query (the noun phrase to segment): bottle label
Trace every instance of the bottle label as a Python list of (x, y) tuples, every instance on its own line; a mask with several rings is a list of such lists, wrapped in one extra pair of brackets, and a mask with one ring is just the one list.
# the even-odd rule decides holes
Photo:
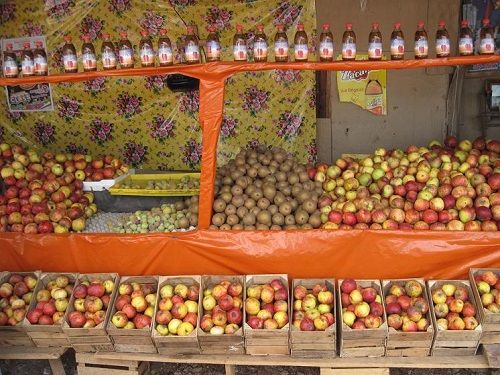
[(365, 95), (366, 103), (365, 101), (366, 110), (367, 110), (375, 114), (381, 115), (383, 111), (383, 93), (379, 93), (381, 94), (367, 94)]
[(131, 49), (127, 47), (122, 47), (119, 51), (119, 59), (120, 65), (126, 65), (124, 66), (133, 65), (133, 53)]
[(28, 57), (24, 57), (21, 64), (22, 69), (22, 73), (26, 75), (30, 75), (34, 73), (34, 66), (33, 61), (32, 59)]
[(82, 60), (83, 66), (85, 70), (95, 69), (97, 65), (96, 58), (95, 54), (91, 53), (84, 53), (82, 56)]
[(450, 53), (450, 40), (447, 38), (436, 39), (436, 54), (437, 56), (444, 55), (449, 55)]
[(173, 55), (171, 47), (167, 46), (161, 46), (158, 51), (158, 56), (160, 64), (170, 64), (173, 60)]
[(342, 46), (342, 57), (345, 59), (354, 59), (356, 56), (356, 52), (357, 52), (355, 43), (343, 43)]
[(391, 41), (391, 46), (390, 48), (391, 52), (391, 56), (403, 56), (405, 51), (405, 46), (404, 39), (398, 37), (392, 40)]
[(48, 66), (47, 63), (47, 59), (43, 56), (39, 55), (34, 58), (34, 69), (35, 73), (39, 74), (46, 73), (47, 71)]
[(103, 67), (106, 68), (115, 68), (116, 66), (116, 57), (115, 53), (111, 50), (107, 50), (102, 53), (102, 59)]
[(284, 41), (277, 41), (275, 44), (275, 57), (281, 58), (288, 57), (288, 51), (289, 47), (288, 42)]
[(369, 42), (368, 53), (369, 58), (381, 58), (382, 56), (382, 43), (378, 42), (371, 42), (370, 44)]
[(324, 59), (329, 59), (333, 58), (334, 52), (334, 46), (333, 41), (323, 41), (321, 42), (320, 43), (320, 57)]
[(207, 57), (211, 59), (212, 60), (216, 60), (220, 59), (221, 49), (220, 43), (217, 41), (214, 40), (207, 42)]
[(460, 38), (459, 43), (459, 53), (462, 54), (469, 54), (473, 53), (473, 41), (471, 37), (463, 37), (465, 38)]
[(416, 56), (420, 57), (424, 57), (428, 55), (428, 41), (426, 40), (419, 40), (415, 42), (414, 52)]
[(185, 47), (185, 55), (186, 61), (191, 62), (198, 62), (200, 59), (200, 55), (199, 46), (195, 44), (190, 44)]
[(494, 53), (495, 48), (494, 50), (495, 43), (493, 38), (489, 37), (481, 39), (480, 44), (480, 53), (483, 54), (489, 54)]
[(154, 52), (152, 48), (148, 45), (144, 45), (141, 49), (140, 53), (141, 63), (144, 64), (150, 64), (154, 63)]
[(238, 44), (233, 47), (233, 53), (235, 62), (236, 61), (246, 61), (247, 59), (247, 46), (242, 44)]
[(77, 69), (77, 56), (74, 54), (70, 53), (63, 55), (63, 61), (64, 69), (68, 71)]
[(309, 49), (307, 44), (298, 44), (294, 46), (294, 54), (295, 60), (307, 60), (308, 56)]
[(16, 75), (17, 77), (18, 71), (18, 66), (16, 62), (16, 61), (11, 58), (7, 58), (4, 62), (3, 67), (5, 76), (9, 76)]
[(268, 52), (268, 47), (266, 42), (264, 41), (257, 41), (256, 43), (255, 41), (253, 48), (254, 54), (254, 58), (267, 58)]

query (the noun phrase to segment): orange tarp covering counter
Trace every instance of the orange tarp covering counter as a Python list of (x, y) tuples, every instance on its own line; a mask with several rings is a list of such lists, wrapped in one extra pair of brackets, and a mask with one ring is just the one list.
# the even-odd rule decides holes
[(500, 232), (360, 231), (333, 231), (321, 230), (228, 232), (207, 230), (211, 220), (216, 164), (217, 147), (223, 111), (225, 78), (239, 72), (278, 69), (323, 70), (351, 70), (404, 69), (500, 62), (500, 55), (418, 60), (392, 61), (369, 61), (318, 63), (244, 63), (220, 62), (187, 66), (181, 65), (158, 68), (140, 68), (15, 79), (0, 78), (0, 86), (51, 82), (80, 81), (105, 76), (138, 76), (181, 73), (200, 79), (200, 118), (203, 145), (200, 182), (199, 231), (188, 233), (133, 235), (101, 234), (31, 235), (4, 233), (0, 234), (0, 270), (32, 270), (86, 272), (117, 272), (123, 275), (154, 274), (232, 274), (287, 273), (292, 277), (336, 277), (379, 278), (417, 277), (433, 278), (466, 278), (469, 267), (500, 267)]

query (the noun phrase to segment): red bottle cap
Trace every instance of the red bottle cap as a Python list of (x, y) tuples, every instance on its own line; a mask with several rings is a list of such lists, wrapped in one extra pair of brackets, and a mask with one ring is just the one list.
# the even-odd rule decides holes
[(120, 31), (120, 36), (122, 39), (126, 39), (128, 35), (127, 32), (123, 31), (121, 33)]
[(425, 24), (423, 21), (419, 21), (417, 25), (418, 28), (424, 28)]
[(237, 26), (236, 24), (236, 29), (238, 33), (241, 33), (243, 30), (243, 26), (239, 24)]
[(146, 30), (142, 30), (140, 33), (142, 37), (147, 37), (149, 34), (150, 33)]
[(372, 29), (378, 29), (379, 27), (379, 23), (377, 22), (373, 22), (372, 25)]
[(330, 29), (330, 25), (327, 23), (326, 23), (322, 25), (323, 30), (328, 31)]
[(208, 30), (210, 33), (214, 33), (216, 30), (215, 26), (214, 25), (210, 25), (209, 27), (208, 25)]
[(353, 24), (351, 23), (346, 23), (345, 27), (346, 27), (347, 30), (352, 30)]
[(304, 24), (300, 22), (300, 23), (297, 24), (297, 30), (299, 31), (303, 31), (304, 29)]
[(160, 28), (159, 34), (163, 36), (167, 34), (167, 30), (162, 28), (161, 30)]
[(8, 50), (14, 49), (13, 48), (13, 47), (12, 43), (10, 43), (6, 44), (7, 51)]
[(101, 34), (103, 39), (108, 39), (110, 38), (110, 34), (105, 32), (106, 33), (103, 33)]
[(257, 30), (260, 32), (262, 32), (264, 29), (264, 25), (261, 24), (257, 26)]
[(276, 27), (278, 30), (279, 31), (283, 31), (284, 29), (284, 25), (282, 24), (277, 24)]
[(90, 40), (90, 36), (89, 34), (86, 34), (82, 35), (82, 38), (85, 43), (88, 43)]
[(489, 26), (490, 24), (490, 19), (486, 18), (485, 17), (482, 21), (483, 26)]
[(401, 23), (400, 22), (396, 22), (394, 25), (395, 30), (396, 29), (400, 29), (401, 27)]
[(194, 30), (193, 26), (187, 26), (187, 30), (188, 34), (192, 34), (194, 31)]
[(24, 50), (25, 49), (29, 49), (30, 47), (30, 43), (29, 42), (25, 42), (23, 45)]
[(468, 27), (469, 25), (469, 21), (467, 20), (462, 20), (461, 23), (461, 27)]
[(438, 27), (443, 28), (447, 25), (446, 24), (445, 21), (441, 20), (440, 22), (439, 20)]
[(67, 44), (71, 43), (72, 39), (72, 37), (70, 36), (66, 36), (65, 35), (64, 40)]
[(41, 41), (36, 41), (36, 42), (35, 44), (37, 48), (42, 48), (43, 46), (43, 42)]

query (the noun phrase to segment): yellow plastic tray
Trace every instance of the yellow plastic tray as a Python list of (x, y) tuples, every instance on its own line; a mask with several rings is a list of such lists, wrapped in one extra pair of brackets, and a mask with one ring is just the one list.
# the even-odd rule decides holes
[[(200, 173), (164, 173), (160, 174), (133, 174), (112, 186), (109, 190), (111, 195), (147, 196), (193, 196), (199, 194), (199, 188), (193, 189), (149, 189), (147, 188), (149, 180), (157, 182), (170, 180), (176, 183), (185, 177), (195, 178), (199, 180), (200, 176)], [(123, 185), (129, 183), (140, 186), (142, 188), (129, 188), (123, 187)]]

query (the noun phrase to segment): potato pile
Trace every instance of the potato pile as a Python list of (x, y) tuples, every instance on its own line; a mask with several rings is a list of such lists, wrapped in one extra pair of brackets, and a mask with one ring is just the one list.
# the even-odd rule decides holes
[(311, 181), (306, 171), (306, 166), (298, 163), (282, 149), (259, 148), (255, 150), (251, 149), (241, 150), (237, 156), (226, 165), (218, 169), (215, 185), (216, 192), (215, 196), (211, 229), (231, 230), (275, 230), (300, 228), (305, 229), (318, 228), (321, 224), (320, 213), (318, 209), (318, 199), (322, 192), (322, 187), (320, 182)]

